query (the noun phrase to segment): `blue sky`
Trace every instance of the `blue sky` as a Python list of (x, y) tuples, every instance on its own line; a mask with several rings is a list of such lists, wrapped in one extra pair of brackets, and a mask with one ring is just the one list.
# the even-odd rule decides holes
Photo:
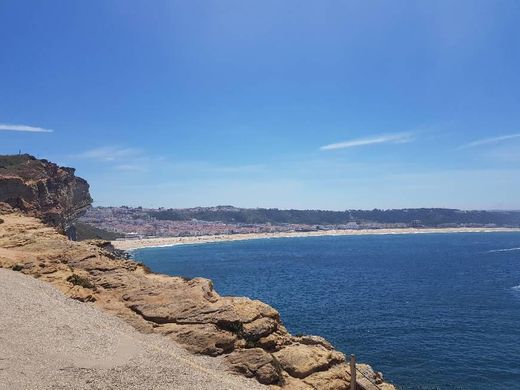
[(347, 209), (352, 208), (448, 207), (520, 210), (520, 1), (306, 1), (302, 0), (136, 1), (45, 1), (3, 0), (0, 4), (0, 153), (26, 152), (77, 168), (77, 173), (89, 181), (96, 204), (181, 207), (224, 204), (252, 207)]

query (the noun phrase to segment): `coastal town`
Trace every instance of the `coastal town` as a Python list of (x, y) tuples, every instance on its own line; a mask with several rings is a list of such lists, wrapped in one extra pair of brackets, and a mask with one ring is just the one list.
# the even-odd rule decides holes
[(122, 234), (126, 238), (173, 237), (181, 237), (198, 236), (240, 234), (287, 232), (303, 232), (339, 229), (359, 229), (358, 224), (352, 223), (341, 225), (317, 225), (282, 223), (278, 224), (264, 223), (266, 224), (231, 223), (216, 221), (207, 221), (194, 219), (186, 220), (163, 220), (150, 215), (150, 211), (154, 211), (155, 209), (121, 206), (123, 207), (92, 207), (80, 221), (101, 229)]
[[(237, 215), (250, 214), (260, 211), (267, 211), (260, 209), (240, 209), (229, 206), (223, 206), (187, 209), (158, 209), (138, 207), (123, 206), (119, 207), (93, 207), (81, 218), (82, 222), (100, 229), (119, 234), (121, 238), (130, 239), (172, 237), (185, 237), (246, 234), (323, 232), (332, 231), (357, 231), (364, 230), (442, 228), (489, 228), (504, 227), (515, 228), (519, 226), (512, 224), (508, 225), (482, 222), (447, 221), (434, 225), (412, 217), (402, 222), (390, 221), (384, 221), (385, 217), (379, 217), (379, 221), (367, 220), (359, 218), (355, 220), (346, 220), (342, 223), (330, 223), (331, 218), (322, 217), (320, 223), (293, 223), (294, 218), (287, 217), (285, 222), (274, 222), (268, 219), (257, 218), (250, 222), (244, 222), (249, 218), (237, 218)], [(302, 211), (306, 216), (320, 211), (314, 210)], [(385, 215), (396, 211), (382, 212)], [(365, 218), (376, 219), (369, 215)], [(277, 214), (284, 210), (275, 210)]]

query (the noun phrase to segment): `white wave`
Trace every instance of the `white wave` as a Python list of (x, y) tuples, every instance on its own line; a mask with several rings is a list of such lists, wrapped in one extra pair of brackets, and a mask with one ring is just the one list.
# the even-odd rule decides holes
[(516, 248), (510, 248), (502, 249), (492, 250), (488, 251), (488, 253), (505, 252), (516, 251), (520, 251), (520, 247)]
[(516, 291), (520, 291), (520, 285), (518, 285), (511, 288), (511, 289)]

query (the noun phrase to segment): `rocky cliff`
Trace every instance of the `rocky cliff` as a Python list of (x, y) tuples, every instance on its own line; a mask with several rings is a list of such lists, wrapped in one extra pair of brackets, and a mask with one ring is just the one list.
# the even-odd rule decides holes
[(0, 202), (22, 211), (24, 214), (40, 218), (46, 223), (55, 227), (64, 232), (71, 232), (72, 222), (82, 215), (91, 204), (92, 200), (89, 193), (89, 185), (85, 180), (74, 175), (75, 170), (71, 168), (61, 167), (45, 160), (39, 160), (32, 156), (25, 154), (10, 156), (0, 156)]
[[(223, 360), (229, 369), (237, 374), (253, 377), (263, 384), (290, 389), (349, 389), (351, 375), (343, 354), (336, 350), (323, 338), (315, 336), (293, 336), (285, 328), (276, 310), (260, 301), (239, 297), (222, 297), (214, 290), (210, 280), (200, 278), (188, 279), (150, 273), (144, 266), (134, 261), (123, 259), (112, 251), (110, 243), (101, 241), (83, 242), (72, 242), (54, 228), (66, 225), (90, 203), (87, 183), (73, 175), (73, 170), (58, 167), (53, 164), (20, 155), (21, 168), (5, 167), (0, 180), (0, 199), (21, 211), (10, 211), (4, 208), (0, 220), (0, 266), (22, 272), (53, 284), (69, 297), (85, 302), (92, 302), (102, 309), (122, 317), (141, 331), (160, 333), (182, 345), (194, 353), (210, 355)], [(392, 385), (385, 383), (381, 375), (365, 365), (358, 365), (358, 389), (395, 389)], [(39, 218), (51, 224), (44, 225)]]

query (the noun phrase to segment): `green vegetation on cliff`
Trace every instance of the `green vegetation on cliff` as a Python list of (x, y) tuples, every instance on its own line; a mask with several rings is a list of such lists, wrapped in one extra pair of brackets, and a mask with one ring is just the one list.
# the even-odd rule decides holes
[(124, 236), (120, 233), (112, 232), (96, 227), (86, 223), (78, 221), (74, 223), (76, 230), (76, 240), (81, 241), (85, 240), (98, 239), (112, 241)]
[(468, 225), (472, 224), (481, 225), (493, 224), (499, 226), (520, 226), (520, 211), (466, 211), (454, 209), (434, 208), (375, 210), (355, 210), (337, 211), (315, 210), (305, 210), (255, 209), (247, 209), (228, 206), (218, 206), (220, 207), (181, 209), (161, 209), (148, 211), (149, 215), (160, 220), (177, 220), (184, 221), (194, 219), (206, 221), (218, 221), (228, 223), (260, 224), (267, 223), (278, 224), (282, 223), (316, 225), (335, 225), (346, 224), (351, 222), (364, 223), (412, 224), (416, 223), (426, 226), (438, 226), (454, 224), (459, 225)]

